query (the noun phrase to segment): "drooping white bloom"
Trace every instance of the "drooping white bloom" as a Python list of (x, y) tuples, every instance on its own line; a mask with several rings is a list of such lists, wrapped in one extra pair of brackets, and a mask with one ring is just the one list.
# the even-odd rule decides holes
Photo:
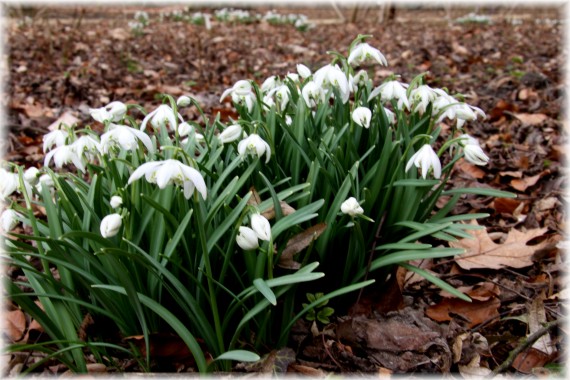
[(3, 168), (0, 168), (0, 193), (2, 198), (6, 198), (15, 192), (19, 187), (19, 179), (17, 174), (8, 171)]
[(343, 104), (347, 102), (350, 96), (350, 88), (347, 77), (338, 65), (329, 64), (321, 68), (315, 72), (313, 79), (317, 86), (322, 88), (323, 90), (328, 91), (334, 87), (338, 88), (341, 95)]
[(460, 144), (463, 148), (464, 155), (466, 160), (471, 163), (482, 166), (488, 164), (489, 158), (483, 151), (479, 144), (478, 140), (466, 134), (460, 135)]
[(421, 85), (411, 91), (410, 94), (409, 100), (412, 105), (414, 105), (413, 112), (419, 112), (422, 116), (430, 102), (433, 102), (438, 96), (437, 92), (429, 86), (425, 85)]
[(461, 103), (453, 107), (455, 108), (455, 112), (457, 119), (457, 128), (462, 128), (466, 120), (467, 121), (472, 121), (477, 119), (477, 116), (481, 116), (482, 118), (486, 117), (485, 113), (479, 108), (465, 103)]
[(220, 99), (220, 103), (230, 94), (233, 102), (237, 104), (245, 105), (250, 113), (253, 109), (253, 107), (255, 100), (255, 94), (253, 90), (252, 86), (250, 82), (246, 80), (240, 80), (235, 83), (233, 87), (224, 91)]
[(263, 98), (263, 106), (265, 110), (269, 110), (275, 103), (272, 96), (266, 95)]
[(283, 112), (287, 105), (289, 101), (290, 96), (290, 92), (289, 88), (285, 85), (281, 85), (277, 87), (276, 87), (268, 93), (268, 96), (275, 96), (275, 103), (280, 111)]
[(236, 237), (236, 241), (239, 246), (244, 250), (253, 250), (258, 248), (259, 244), (257, 234), (251, 228), (244, 226), (239, 226), (239, 233)]
[(35, 186), (39, 181), (39, 170), (35, 167), (30, 167), (25, 171), (23, 176), (24, 180), (32, 186)]
[[(140, 130), (144, 130), (148, 121), (155, 128), (165, 127), (168, 122), (168, 124), (173, 131), (177, 123), (176, 120), (176, 116), (173, 109), (169, 105), (163, 104), (153, 111), (148, 114), (143, 120), (140, 127)], [(180, 114), (177, 115), (182, 123), (183, 120)]]
[(110, 204), (112, 208), (117, 208), (121, 206), (123, 202), (122, 198), (120, 196), (114, 195), (116, 196), (112, 196), (110, 200)]
[(77, 153), (77, 154), (81, 155), (85, 153), (95, 153), (100, 152), (101, 147), (100, 146), (100, 142), (95, 139), (89, 135), (83, 135), (71, 144)]
[(205, 139), (204, 135), (200, 134), (201, 133), (196, 132), (194, 128), (192, 128), (192, 129), (188, 134), (189, 137), (187, 137), (181, 141), (182, 146), (183, 145), (185, 145), (190, 141), (190, 137), (193, 137), (196, 142), (200, 143), (204, 141), (205, 141)]
[(139, 139), (145, 146), (149, 152), (153, 152), (154, 150), (150, 137), (144, 132), (140, 130), (122, 125), (111, 124), (109, 130), (101, 136), (100, 148), (102, 153), (107, 153), (111, 146), (119, 146), (123, 149), (130, 150), (136, 150), (138, 146)]
[(371, 46), (367, 43), (358, 43), (351, 51), (348, 58), (348, 63), (353, 66), (357, 66), (361, 64), (367, 60), (373, 60), (377, 62), (381, 65), (387, 66), (387, 61), (383, 54), (377, 49)]
[(36, 186), (37, 190), (41, 193), (43, 187), (50, 189), (50, 191), (54, 188), (55, 184), (52, 178), (49, 174), (44, 174), (39, 178), (39, 182)]
[(18, 217), (18, 215), (14, 210), (10, 209), (5, 209), (0, 216), (0, 225), (2, 228), (3, 232), (8, 232), (14, 229), (14, 228), (18, 223), (17, 215)]
[(266, 163), (269, 162), (271, 155), (271, 150), (269, 144), (262, 139), (258, 134), (251, 134), (251, 135), (242, 140), (238, 144), (238, 152), (242, 157), (248, 154), (251, 155), (256, 155), (261, 158), (264, 153), (266, 156)]
[(303, 98), (308, 107), (311, 108), (325, 102), (325, 94), (322, 87), (318, 86), (314, 81), (310, 81), (303, 86), (302, 93)]
[(62, 168), (65, 164), (73, 163), (81, 172), (85, 172), (85, 163), (81, 156), (77, 154), (77, 153), (73, 145), (65, 145), (53, 149), (48, 152), (45, 156), (44, 161), (44, 166), (48, 166), (53, 157), (56, 168)]
[(119, 101), (114, 101), (103, 107), (94, 109), (89, 109), (90, 114), (93, 119), (101, 123), (114, 122), (118, 122), (122, 120), (127, 110), (127, 106), (123, 103)]
[(437, 155), (433, 149), (430, 144), (425, 144), (411, 157), (406, 166), (405, 171), (407, 172), (414, 164), (417, 168), (421, 168), (421, 173), (423, 178), (426, 179), (429, 169), (433, 167), (433, 173), (435, 178), (438, 179), (441, 177), (441, 164), (439, 159)]
[(218, 137), (221, 143), (223, 144), (235, 141), (241, 138), (243, 132), (242, 127), (238, 124), (233, 124), (224, 129), (219, 135)]
[(100, 226), (100, 230), (102, 237), (107, 238), (115, 236), (119, 231), (122, 225), (122, 220), (121, 215), (115, 213), (105, 216), (102, 220)]
[(290, 79), (292, 82), (297, 83), (299, 82), (299, 75), (296, 73), (287, 73), (286, 76), (286, 78)]
[(351, 74), (349, 77), (349, 83), (351, 88), (353, 92), (357, 91), (360, 86), (364, 87), (369, 82), (369, 78), (367, 72), (364, 70), (360, 70), (359, 72), (354, 75), (354, 78)]
[(358, 202), (354, 197), (350, 197), (341, 204), (341, 211), (345, 214), (347, 214), (353, 217), (357, 215), (365, 213), (364, 212), (364, 211)]
[(265, 217), (260, 214), (254, 214), (250, 216), (251, 220), (251, 226), (253, 230), (257, 236), (260, 240), (269, 241), (271, 238), (271, 227), (269, 221)]
[(130, 184), (134, 181), (139, 179), (144, 176), (149, 183), (156, 183), (163, 190), (167, 185), (172, 184), (183, 187), (184, 195), (186, 199), (190, 198), (196, 189), (202, 196), (205, 200), (207, 196), (207, 188), (203, 177), (199, 171), (176, 160), (172, 159), (161, 161), (147, 162), (138, 167), (129, 177), (128, 184)]
[(383, 107), (383, 109), (385, 113), (388, 120), (389, 124), (394, 125), (396, 122), (396, 117), (394, 113), (390, 109)]
[(279, 85), (279, 81), (277, 76), (270, 76), (263, 82), (260, 88), (263, 93), (267, 93)]
[(178, 107), (186, 107), (191, 104), (191, 100), (189, 96), (185, 95), (183, 95), (178, 98), (176, 103)]
[(306, 66), (302, 64), (297, 64), (296, 66), (299, 76), (304, 79), (308, 78), (312, 73), (310, 69)]
[(436, 122), (440, 122), (446, 117), (451, 120), (456, 120), (458, 129), (462, 127), (466, 121), (473, 121), (479, 116), (485, 119), (486, 115), (480, 108), (461, 102), (449, 95), (444, 91), (440, 89), (433, 90), (438, 94), (438, 98), (434, 101), (433, 105), (434, 113), (440, 115)]
[(372, 115), (371, 110), (366, 107), (358, 107), (353, 111), (352, 116), (353, 121), (357, 124), (363, 127), (368, 129), (369, 128)]
[(180, 136), (186, 136), (193, 131), (194, 128), (188, 123), (187, 122), (183, 122), (179, 124), (178, 125), (177, 129), (179, 137)]
[(65, 145), (66, 141), (68, 137), (68, 132), (64, 130), (59, 130), (59, 129), (48, 133), (43, 136), (43, 148), (44, 154), (55, 145), (58, 147)]
[(290, 115), (286, 115), (285, 117), (285, 121), (286, 125), (291, 126), (293, 121)]
[(373, 90), (370, 94), (368, 100), (369, 102), (374, 98), (379, 95), (381, 95), (381, 101), (389, 101), (393, 99), (398, 99), (397, 105), (400, 110), (404, 105), (409, 111), (410, 107), (406, 92), (408, 85), (397, 81), (389, 81), (385, 82)]

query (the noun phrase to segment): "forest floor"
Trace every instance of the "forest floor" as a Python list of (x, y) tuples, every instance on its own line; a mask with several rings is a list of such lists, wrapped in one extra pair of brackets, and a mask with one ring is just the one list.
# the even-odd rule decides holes
[[(398, 8), (394, 19), (378, 23), (378, 9), (339, 9), (323, 6), (312, 8), (279, 8), (276, 12), (306, 14), (315, 26), (304, 33), (289, 25), (271, 25), (264, 21), (224, 23), (213, 21), (211, 29), (167, 18), (159, 22), (159, 11), (185, 10), (185, 6), (147, 7), (151, 23), (137, 36), (126, 26), (140, 8), (71, 6), (7, 12), (11, 17), (5, 25), (5, 50), (8, 66), (3, 104), (6, 110), (4, 147), (6, 160), (39, 167), (43, 162), (42, 138), (51, 124), (69, 116), (87, 124), (90, 120), (88, 109), (100, 107), (114, 100), (137, 102), (149, 110), (156, 105), (156, 94), (191, 95), (199, 101), (208, 116), (220, 113), (223, 121), (234, 115), (230, 103), (218, 101), (222, 92), (241, 79), (252, 79), (260, 83), (268, 76), (296, 72), (297, 62), (315, 70), (331, 60), (326, 51), (335, 50), (346, 55), (349, 44), (359, 34), (373, 35), (369, 42), (385, 55), (390, 66), (376, 66), (370, 73), (376, 85), (394, 73), (407, 83), (425, 71), (427, 84), (462, 93), (469, 103), (486, 111), (487, 119), (468, 124), (466, 132), (478, 138), (491, 160), (484, 168), (464, 162), (459, 165), (451, 186), (486, 187), (515, 192), (517, 199), (466, 197), (460, 201), (454, 213), (483, 212), (491, 214), (480, 222), (488, 228), (470, 242), (460, 242), (484, 258), (471, 264), (452, 259), (417, 263), (471, 296), (472, 304), (453, 298), (425, 281), (401, 272), (388, 300), (385, 294), (368, 295), (368, 309), (337, 317), (332, 324), (315, 330), (307, 323), (298, 325), (288, 348), (273, 352), (265, 359), (289, 357), (287, 372), (323, 376), (331, 372), (402, 373), (459, 373), (466, 375), (488, 374), (494, 371), (535, 375), (561, 375), (567, 339), (563, 323), (568, 293), (564, 291), (565, 257), (562, 241), (565, 227), (565, 137), (563, 68), (567, 58), (563, 46), (565, 21), (562, 8), (479, 9), (479, 15), (490, 16), (485, 22), (460, 22), (456, 19), (474, 10), (469, 8), (438, 9)], [(260, 372), (273, 366), (265, 362), (257, 367), (237, 366), (236, 371)], [(183, 362), (173, 368), (157, 366), (157, 371), (188, 371)], [(63, 372), (66, 368), (45, 366), (44, 374)], [(264, 14), (270, 8), (248, 8), (249, 12)], [(541, 336), (534, 343), (528, 340), (532, 334)], [(520, 353), (509, 358), (509, 353), (519, 349)]]

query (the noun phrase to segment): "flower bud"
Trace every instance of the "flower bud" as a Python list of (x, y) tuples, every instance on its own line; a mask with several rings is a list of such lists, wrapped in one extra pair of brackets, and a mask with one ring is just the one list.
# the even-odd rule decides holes
[(351, 216), (355, 216), (359, 214), (363, 214), (364, 211), (358, 202), (354, 197), (350, 197), (341, 204), (341, 211), (345, 214), (347, 214)]
[(235, 125), (231, 125), (226, 128), (219, 134), (219, 138), (222, 143), (227, 143), (235, 141), (241, 137), (242, 133), (242, 127), (238, 124), (233, 124)]
[(271, 228), (269, 222), (265, 217), (260, 214), (252, 214), (251, 217), (251, 226), (258, 238), (265, 241), (269, 241), (271, 238)]
[(10, 209), (7, 209), (1, 214), (0, 219), (0, 224), (4, 232), (8, 232), (10, 231), (16, 226), (18, 222), (17, 218), (17, 214), (14, 210)]
[(119, 196), (112, 196), (110, 200), (110, 204), (112, 208), (117, 208), (121, 206), (123, 202), (122, 198)]
[(253, 250), (259, 248), (258, 238), (256, 234), (252, 229), (248, 227), (240, 226), (239, 229), (239, 233), (236, 237), (236, 241), (239, 246), (244, 250)]
[(310, 69), (306, 66), (302, 64), (297, 64), (296, 66), (298, 74), (299, 74), (301, 78), (305, 79), (311, 75), (312, 74)]
[(117, 234), (122, 225), (122, 217), (116, 213), (105, 216), (101, 222), (100, 229), (101, 235), (105, 238), (113, 237)]
[(25, 171), (24, 174), (24, 180), (30, 184), (30, 185), (35, 186), (39, 181), (39, 176), (38, 178), (39, 170), (35, 167), (31, 167)]
[(191, 104), (191, 98), (185, 95), (183, 95), (178, 98), (176, 103), (178, 107), (186, 107)]

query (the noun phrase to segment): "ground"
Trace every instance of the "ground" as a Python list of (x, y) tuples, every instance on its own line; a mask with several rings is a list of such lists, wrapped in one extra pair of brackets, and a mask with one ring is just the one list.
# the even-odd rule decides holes
[[(351, 41), (359, 34), (371, 34), (370, 43), (384, 53), (390, 66), (377, 66), (373, 72), (375, 84), (396, 73), (405, 83), (424, 72), (428, 84), (464, 94), (468, 102), (484, 110), (488, 119), (469, 124), (466, 131), (479, 139), (492, 160), (484, 167), (461, 163), (454, 178), (456, 185), (493, 188), (517, 193), (517, 199), (463, 198), (454, 213), (485, 212), (491, 216), (479, 222), (488, 228), (474, 240), (482, 253), (494, 249), (503, 253), (490, 260), (475, 263), (449, 259), (419, 264), (473, 297), (469, 305), (404, 272), (395, 273), (389, 292), (367, 294), (347, 316), (338, 316), (330, 326), (299, 324), (288, 348), (271, 352), (258, 367), (238, 366), (236, 371), (263, 371), (285, 362), (284, 371), (320, 376), (330, 372), (437, 373), (487, 374), (486, 369), (527, 374), (557, 374), (563, 364), (565, 332), (557, 324), (563, 320), (563, 280), (565, 258), (561, 242), (565, 226), (564, 201), (563, 66), (566, 59), (562, 47), (564, 25), (562, 8), (508, 8), (478, 9), (478, 14), (488, 16), (485, 22), (457, 22), (457, 18), (473, 12), (474, 8), (428, 9), (420, 7), (397, 9), (393, 20), (385, 10), (382, 22), (377, 7), (335, 9), (324, 4), (316, 8), (279, 8), (277, 12), (306, 14), (315, 26), (302, 32), (289, 25), (273, 25), (258, 21), (246, 24), (214, 22), (211, 28), (168, 19), (158, 22), (159, 12), (186, 9), (182, 6), (144, 8), (151, 17), (151, 24), (136, 36), (127, 27), (138, 7), (70, 7), (11, 9), (5, 31), (8, 72), (5, 89), (6, 124), (5, 159), (29, 166), (42, 166), (41, 136), (63, 115), (89, 122), (88, 108), (100, 107), (114, 100), (142, 102), (148, 110), (156, 105), (155, 95), (162, 92), (177, 96), (189, 93), (199, 101), (208, 115), (221, 114), (223, 121), (234, 115), (230, 102), (219, 103), (220, 94), (239, 79), (253, 79), (260, 83), (269, 75), (293, 73), (300, 62), (315, 70), (330, 60), (326, 52), (333, 49), (345, 55)], [(524, 252), (525, 265), (512, 260), (513, 252)], [(522, 351), (505, 367), (500, 367), (518, 347)], [(58, 366), (40, 369), (48, 373), (66, 370)], [(250, 12), (263, 14), (270, 8), (251, 8)], [(535, 343), (526, 339), (535, 332), (541, 337)], [(182, 362), (177, 367), (158, 370), (188, 370)], [(214, 13), (210, 8), (192, 10)]]

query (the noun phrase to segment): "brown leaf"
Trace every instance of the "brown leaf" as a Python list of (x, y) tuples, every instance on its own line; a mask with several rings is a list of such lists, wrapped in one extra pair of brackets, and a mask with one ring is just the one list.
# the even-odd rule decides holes
[(499, 213), (513, 214), (513, 213), (522, 202), (512, 198), (495, 198), (492, 205), (492, 206), (498, 214)]
[[(280, 205), (282, 210), (283, 216), (286, 216), (291, 214), (296, 211), (296, 210), (284, 201), (280, 201)], [(272, 206), (263, 212), (261, 214), (269, 220), (273, 219), (275, 216), (275, 209), (273, 205)]]
[(6, 321), (5, 332), (8, 338), (12, 343), (21, 341), (24, 337), (26, 330), (26, 320), (25, 315), (22, 310), (18, 309), (11, 311), (7, 312), (4, 317)]
[(524, 124), (529, 125), (538, 125), (542, 123), (549, 118), (547, 115), (539, 113), (535, 114), (525, 113), (513, 113), (512, 115), (519, 120)]
[[(544, 302), (545, 298), (544, 294), (541, 294), (537, 297), (535, 297), (530, 305), (528, 315), (528, 329), (529, 327), (528, 336), (529, 336), (541, 329), (543, 324), (547, 322), (546, 313), (544, 306)], [(552, 355), (555, 351), (554, 347), (549, 334), (547, 333), (539, 338), (531, 347), (547, 355)]]
[[(193, 356), (185, 342), (178, 336), (166, 333), (154, 333), (149, 335), (149, 346), (150, 356), (154, 358), (166, 359), (178, 362), (193, 358)], [(143, 335), (125, 337), (124, 340), (137, 346), (144, 357), (146, 354), (146, 346)]]
[(540, 229), (534, 229), (523, 232), (513, 229), (509, 232), (505, 241), (503, 244), (496, 244), (489, 236), (486, 230), (473, 230), (469, 232), (475, 239), (462, 239), (456, 242), (449, 242), (450, 246), (454, 248), (462, 248), (467, 249), (465, 253), (460, 255), (455, 258), (456, 263), (464, 269), (484, 268), (493, 269), (499, 269), (503, 267), (522, 268), (533, 264), (532, 257), (535, 252), (546, 246), (546, 241), (530, 247), (526, 243), (536, 237), (543, 235), (547, 231), (547, 227)]
[(464, 173), (473, 178), (480, 179), (484, 178), (486, 172), (477, 166), (469, 163), (463, 160), (462, 162), (458, 163), (458, 168)]
[(450, 321), (454, 318), (449, 313), (457, 314), (468, 320), (468, 327), (471, 328), (480, 324), (494, 317), (499, 316), (498, 309), (500, 305), (500, 301), (496, 298), (486, 301), (479, 301), (475, 300), (471, 302), (464, 301), (460, 299), (452, 298), (454, 299), (443, 299), (441, 302), (426, 309), (425, 314), (432, 319), (439, 322)]
[(512, 365), (513, 368), (520, 372), (529, 374), (535, 368), (544, 366), (550, 360), (550, 356), (534, 348), (529, 348), (531, 349), (525, 351), (518, 354), (514, 361)]
[(293, 260), (293, 256), (306, 248), (323, 233), (326, 228), (326, 223), (320, 223), (292, 237), (287, 243), (286, 247), (282, 253), (279, 260), (278, 266), (287, 269), (299, 269), (301, 264)]
[(524, 192), (527, 188), (535, 185), (541, 177), (541, 173), (531, 177), (525, 177), (521, 179), (513, 179), (510, 183), (511, 186), (517, 190)]
[(71, 126), (80, 121), (80, 120), (71, 113), (69, 112), (65, 112), (65, 113), (61, 115), (58, 119), (48, 126), (48, 130), (53, 131), (59, 129), (60, 129), (60, 124)]

